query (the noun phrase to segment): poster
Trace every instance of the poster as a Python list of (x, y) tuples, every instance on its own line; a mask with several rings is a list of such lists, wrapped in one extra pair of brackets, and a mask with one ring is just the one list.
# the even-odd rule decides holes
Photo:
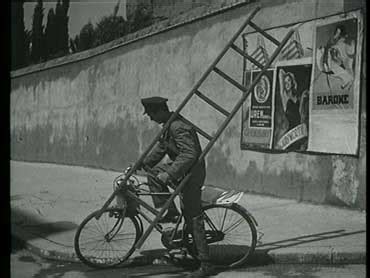
[[(359, 135), (361, 56), (363, 36), (363, 26), (361, 10), (347, 13), (314, 20), (287, 27), (282, 27), (269, 30), (270, 34), (276, 38), (283, 38), (290, 29), (294, 28), (295, 32), (276, 60), (272, 64), (265, 77), (260, 80), (258, 89), (254, 88), (244, 104), (242, 111), (242, 124), (241, 149), (284, 152), (295, 151), (358, 155)], [(263, 43), (257, 34), (244, 35), (246, 53), (254, 54), (255, 50), (264, 47), (265, 56), (271, 56), (274, 50), (269, 43)], [(251, 83), (257, 72), (251, 63), (244, 62), (243, 84), (247, 85)]]
[(275, 109), (274, 122), (275, 129), (274, 130), (273, 149), (292, 151), (294, 150), (303, 151), (307, 150), (308, 138), (309, 114), (309, 92), (312, 66), (310, 57), (301, 59), (292, 60), (276, 63), (276, 80), (275, 101), (274, 105)]
[(345, 17), (327, 19), (317, 23), (314, 33), (314, 66), (312, 76), (312, 91), (311, 112), (310, 119), (312, 123), (309, 130), (310, 134), (308, 145), (309, 150), (317, 152), (323, 152), (347, 154), (358, 154), (359, 124), (359, 110), (361, 55), (363, 27), (361, 18), (359, 13), (354, 13), (349, 14)]
[[(246, 148), (253, 147), (265, 149), (271, 148), (272, 141), (273, 121), (273, 97), (275, 70), (267, 70), (265, 74), (263, 74), (260, 80), (256, 85), (247, 100), (249, 109), (245, 110), (244, 120), (241, 123), (245, 123), (245, 127), (243, 128), (244, 136), (246, 142), (242, 142)], [(250, 83), (261, 72), (258, 70), (253, 70), (246, 75), (246, 79), (248, 79)]]

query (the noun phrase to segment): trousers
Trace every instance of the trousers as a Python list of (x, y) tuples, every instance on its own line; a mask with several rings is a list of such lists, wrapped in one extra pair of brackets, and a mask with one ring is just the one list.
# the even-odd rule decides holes
[[(190, 222), (192, 218), (196, 217), (200, 215), (202, 206), (201, 203), (201, 188), (203, 185), (205, 178), (205, 172), (202, 168), (204, 167), (195, 167), (195, 168), (186, 184), (184, 186), (181, 192), (181, 197), (183, 206), (182, 209), (184, 214), (185, 220)], [(152, 178), (148, 175), (148, 184), (151, 192), (155, 193), (164, 192), (169, 192), (169, 188), (164, 185), (160, 185), (154, 182)], [(168, 196), (153, 195), (152, 197), (155, 208), (159, 208), (163, 206), (168, 199)], [(153, 167), (153, 171), (157, 174), (166, 170), (172, 163), (161, 163)], [(170, 207), (171, 207), (175, 204), (171, 204)]]

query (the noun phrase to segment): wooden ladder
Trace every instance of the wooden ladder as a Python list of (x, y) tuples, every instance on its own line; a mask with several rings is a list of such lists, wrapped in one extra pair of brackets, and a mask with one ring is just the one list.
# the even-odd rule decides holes
[[(191, 173), (197, 162), (205, 158), (205, 157), (240, 108), (262, 76), (267, 70), (279, 54), (287, 42), (294, 32), (293, 30), (290, 30), (281, 42), (270, 35), (251, 21), (261, 8), (257, 6), (251, 13), (239, 29), (230, 40), (221, 52), (194, 86), (169, 119), (155, 138), (126, 175), (122, 183), (125, 184), (129, 178), (137, 169), (164, 133), (169, 127), (192, 97), (197, 96), (218, 111), (223, 114), (226, 118), (213, 136), (210, 135), (188, 120), (185, 120), (188, 124), (194, 127), (197, 132), (209, 141), (198, 159), (191, 168), (189, 172), (176, 188), (162, 208), (138, 241), (135, 246), (136, 250), (140, 248), (158, 222), (173, 200), (180, 192), (190, 177)], [(214, 72), (237, 88), (242, 92), (242, 96), (231, 111), (227, 111), (209, 98), (200, 92), (199, 88), (211, 73)], [(217, 67), (218, 62), (222, 59), (224, 55), (230, 48), (253, 63), (261, 70), (248, 87), (244, 86)], [(239, 36), (248, 25), (256, 31), (260, 33), (266, 38), (276, 45), (276, 49), (264, 66), (246, 53), (236, 45), (234, 43)], [(103, 206), (101, 212), (107, 208), (113, 200), (117, 192), (115, 190)], [(101, 214), (96, 217), (99, 218)]]

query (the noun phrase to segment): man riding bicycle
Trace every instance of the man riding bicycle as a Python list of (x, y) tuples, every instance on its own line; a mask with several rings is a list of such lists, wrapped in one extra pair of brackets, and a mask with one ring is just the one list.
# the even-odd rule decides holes
[[(165, 184), (172, 180), (174, 183), (185, 176), (193, 165), (198, 159), (202, 151), (198, 136), (194, 128), (185, 122), (179, 114), (172, 122), (151, 152), (143, 161), (143, 165), (151, 167), (157, 175), (156, 177)], [(201, 207), (201, 190), (206, 176), (205, 163), (203, 158), (194, 168), (188, 181), (182, 190), (183, 210), (187, 231), (193, 235), (194, 242), (198, 252), (198, 258), (201, 263), (200, 268), (196, 271), (191, 273), (189, 277), (205, 277), (214, 272), (214, 267), (210, 264), (208, 244), (206, 242), (204, 224)], [(145, 112), (151, 119), (159, 124), (165, 124), (173, 114), (169, 109), (166, 103), (168, 99), (160, 97), (152, 97), (141, 99)], [(168, 209), (167, 213), (160, 221), (160, 223), (176, 222), (179, 216), (179, 213), (173, 201)], [(152, 178), (148, 175), (148, 184), (152, 192), (169, 192), (167, 186), (160, 185)], [(167, 200), (166, 196), (153, 195), (153, 203), (156, 208), (161, 208)], [(160, 163), (166, 154), (170, 158), (170, 162), (164, 163)]]

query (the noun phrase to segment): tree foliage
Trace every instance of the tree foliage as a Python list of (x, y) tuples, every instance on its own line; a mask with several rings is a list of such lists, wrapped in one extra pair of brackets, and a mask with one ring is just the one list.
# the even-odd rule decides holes
[(47, 20), (47, 24), (45, 30), (45, 45), (46, 57), (52, 57), (56, 54), (58, 45), (57, 44), (57, 37), (58, 37), (56, 21), (54, 10), (50, 8), (48, 13)]
[(57, 56), (61, 56), (67, 54), (69, 51), (68, 42), (69, 44), (68, 23), (69, 19), (68, 14), (69, 4), (69, 0), (63, 0), (62, 3), (58, 0), (56, 4), (55, 13), (56, 30), (57, 34), (58, 34), (56, 39), (57, 43)]
[(32, 62), (36, 63), (40, 62), (44, 55), (45, 54), (43, 50), (43, 38), (44, 40), (43, 31), (43, 9), (44, 11), (42, 0), (38, 0), (38, 1), (34, 9), (32, 28), (32, 39), (31, 58)]
[(142, 3), (137, 6), (137, 7), (133, 15), (133, 17), (130, 21), (130, 32), (135, 32), (139, 30), (149, 26), (153, 24), (153, 10), (148, 7), (144, 4)]
[(122, 16), (118, 16), (110, 15), (111, 16), (106, 16), (101, 19), (96, 25), (95, 30), (95, 40), (94, 45), (97, 46), (111, 41), (121, 37), (127, 34), (129, 30), (127, 22), (126, 22)]
[(78, 51), (81, 51), (94, 47), (95, 35), (94, 27), (92, 23), (90, 22), (87, 23), (87, 24), (83, 26), (81, 30), (79, 35), (75, 38), (74, 42)]
[(26, 38), (26, 34), (24, 22), (24, 18), (23, 1), (13, 1), (11, 8), (11, 49), (12, 47), (11, 56), (11, 69), (16, 69), (21, 67), (26, 64), (27, 54), (28, 48)]
[(48, 59), (57, 57), (65, 55), (69, 53), (69, 45), (68, 22), (69, 19), (68, 14), (69, 4), (69, 0), (63, 0), (62, 3), (58, 0), (56, 4), (55, 10), (52, 8), (49, 9), (47, 20), (47, 24), (45, 30), (44, 37), (45, 35), (45, 44), (44, 48), (45, 54), (45, 58)]
[(62, 0), (62, 4), (64, 15), (63, 13), (63, 18), (61, 30), (61, 47), (63, 54), (69, 53), (69, 36), (68, 23), (69, 19), (68, 14), (69, 4), (70, 0)]
[[(94, 26), (90, 21), (83, 26), (80, 32), (74, 39), (69, 38), (68, 29), (68, 20), (69, 22), (68, 12), (70, 4), (70, 0), (58, 0), (54, 10), (50, 9), (48, 13), (46, 26), (44, 33), (42, 24), (44, 15), (42, 0), (38, 0), (34, 10), (32, 28), (32, 32), (23, 32), (25, 44), (27, 45), (27, 39), (31, 39), (31, 59), (33, 63), (37, 63), (43, 60), (57, 57), (65, 55), (71, 52), (83, 51), (92, 48), (119, 38), (131, 32), (134, 32), (153, 24), (153, 17), (152, 8), (142, 4), (138, 5), (133, 15), (126, 21), (123, 17), (118, 15), (120, 0), (116, 4), (111, 15), (105, 16)], [(25, 50), (29, 49), (26, 45)]]
[(117, 16), (119, 8), (119, 1), (115, 6), (111, 15), (106, 16), (102, 17), (100, 21), (96, 23), (95, 28), (91, 22), (90, 22), (83, 26), (81, 30), (79, 35), (75, 37), (75, 39), (71, 41), (70, 46), (74, 51), (81, 51), (104, 44), (128, 34), (129, 30), (129, 25), (127, 21), (121, 16)]

